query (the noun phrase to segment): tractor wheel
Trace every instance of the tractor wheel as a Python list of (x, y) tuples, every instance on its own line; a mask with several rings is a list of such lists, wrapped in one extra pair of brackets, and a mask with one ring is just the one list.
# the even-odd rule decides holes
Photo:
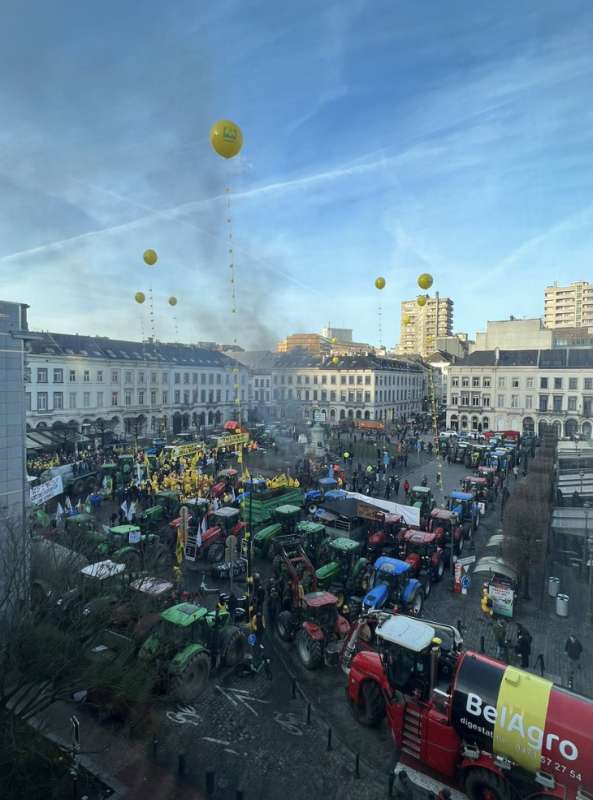
[(91, 477), (86, 479), (85, 484), (86, 491), (91, 492), (95, 490), (96, 484), (96, 479), (95, 477)]
[(212, 563), (216, 563), (221, 562), (224, 558), (224, 545), (219, 542), (215, 542), (207, 548), (206, 554), (206, 558), (208, 562)]
[(317, 510), (317, 505), (313, 503), (310, 503), (307, 507), (307, 513), (311, 515), (313, 515)]
[(437, 568), (435, 571), (435, 581), (440, 581), (443, 577), (445, 569), (444, 560), (441, 558), (438, 563)]
[(297, 633), (296, 642), (298, 654), (304, 667), (309, 670), (317, 669), (322, 664), (323, 658), (323, 644), (320, 640), (313, 639), (303, 628)]
[(424, 597), (426, 599), (428, 598), (431, 592), (432, 584), (432, 580), (430, 575), (426, 575), (422, 582)]
[(470, 800), (510, 800), (511, 796), (505, 781), (496, 774), (485, 769), (478, 768), (470, 769), (465, 780), (464, 788)]
[(81, 495), (84, 491), (84, 481), (80, 479), (79, 479), (74, 482), (73, 487), (73, 491), (75, 495)]
[(121, 556), (118, 560), (125, 565), (126, 569), (129, 573), (135, 573), (140, 571), (141, 567), (141, 557), (139, 552), (133, 551), (128, 551)]
[(244, 660), (245, 654), (245, 638), (239, 629), (234, 626), (226, 626), (221, 632), (220, 636), (219, 649), (222, 661), (225, 666), (231, 667), (236, 666)]
[(355, 718), (360, 724), (366, 727), (375, 727), (381, 722), (385, 715), (385, 702), (380, 688), (377, 682), (373, 680), (365, 680), (360, 688), (359, 698), (357, 703), (350, 700), (350, 707)]
[(170, 686), (170, 692), (174, 699), (180, 702), (189, 702), (198, 698), (205, 690), (207, 686), (210, 669), (210, 658), (207, 653), (202, 651), (193, 654), (188, 660), (182, 670), (171, 677)]
[(422, 590), (417, 590), (413, 596), (408, 604), (408, 610), (410, 615), (418, 617), (421, 615), (423, 606), (424, 599), (424, 595)]
[(293, 616), (291, 612), (286, 610), (279, 613), (276, 619), (276, 630), (280, 639), (286, 642), (291, 642), (295, 637), (293, 622)]

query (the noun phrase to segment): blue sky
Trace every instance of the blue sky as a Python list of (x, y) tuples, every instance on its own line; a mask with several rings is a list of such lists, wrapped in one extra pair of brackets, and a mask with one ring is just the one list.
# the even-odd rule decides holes
[[(0, 39), (0, 298), (29, 303), (32, 328), (136, 338), (153, 330), (161, 338), (237, 340), (248, 347), (266, 347), (291, 331), (318, 330), (325, 323), (354, 328), (356, 340), (378, 343), (378, 292), (372, 286), (378, 274), (388, 279), (382, 294), (384, 343), (398, 341), (400, 301), (415, 296), (418, 272), (432, 272), (435, 289), (455, 300), (455, 329), (473, 332), (490, 319), (541, 315), (546, 284), (593, 278), (593, 5), (585, 0), (484, 0), (372, 0), (278, 3), (245, 0), (75, 3), (5, 2)], [(227, 162), (214, 155), (207, 138), (212, 122), (225, 116), (242, 126), (245, 142), (241, 157)], [(224, 186), (233, 187), (232, 211), (239, 314), (231, 315)], [(154, 317), (133, 302), (134, 291), (153, 289)], [(147, 246), (159, 251), (159, 265), (151, 270), (141, 260)], [(171, 293), (180, 298), (174, 315), (166, 300)]]

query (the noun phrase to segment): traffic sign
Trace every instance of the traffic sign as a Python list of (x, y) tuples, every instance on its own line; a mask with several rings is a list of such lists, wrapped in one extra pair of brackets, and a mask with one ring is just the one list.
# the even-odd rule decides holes
[(462, 558), (457, 558), (455, 563), (463, 566), (464, 565), (468, 565), (476, 562), (476, 555), (472, 555)]
[(248, 636), (247, 640), (248, 644), (252, 647), (256, 646), (257, 642), (257, 639), (256, 634), (252, 633)]

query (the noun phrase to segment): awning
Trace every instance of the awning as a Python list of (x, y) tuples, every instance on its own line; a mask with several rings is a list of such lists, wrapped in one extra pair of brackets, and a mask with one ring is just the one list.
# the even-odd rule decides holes
[(518, 573), (512, 566), (500, 558), (487, 556), (482, 558), (477, 562), (473, 572), (475, 574), (480, 574), (501, 575), (516, 583), (518, 579)]

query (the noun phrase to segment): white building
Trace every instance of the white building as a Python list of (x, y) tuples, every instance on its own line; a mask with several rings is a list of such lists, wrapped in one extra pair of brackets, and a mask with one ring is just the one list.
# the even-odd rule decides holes
[(192, 345), (114, 340), (108, 338), (50, 333), (41, 333), (29, 343), (25, 376), (26, 389), (25, 401), (28, 429), (36, 432), (52, 429), (78, 430), (90, 437), (104, 438), (106, 432), (142, 436), (201, 429), (219, 425), (240, 413), (246, 418), (248, 395), (248, 372), (243, 366), (219, 351), (200, 348)]
[(544, 301), (545, 305), (544, 316), (545, 325), (550, 328), (593, 326), (593, 284), (585, 281), (572, 282), (569, 286), (560, 286), (556, 283), (546, 288)]
[(553, 426), (559, 435), (581, 434), (591, 439), (593, 424), (593, 349), (576, 349), (519, 350), (493, 350), (476, 352), (450, 366), (447, 408), (447, 426), (454, 429), (535, 431), (540, 432), (547, 426)]
[(325, 421), (337, 423), (341, 420), (358, 419), (393, 421), (421, 412), (426, 390), (425, 370), (420, 364), (410, 361), (368, 356), (319, 357), (302, 350), (295, 350), (288, 353), (250, 352), (235, 354), (251, 370), (250, 406), (262, 421), (278, 418), (297, 420), (312, 419), (314, 410), (318, 410)]

